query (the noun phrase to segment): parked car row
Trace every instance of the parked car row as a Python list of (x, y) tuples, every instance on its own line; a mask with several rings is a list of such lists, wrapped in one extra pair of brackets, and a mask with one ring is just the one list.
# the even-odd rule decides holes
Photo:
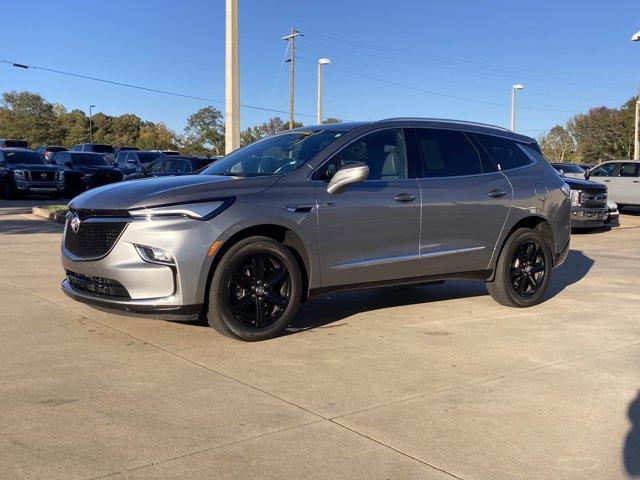
[[(12, 198), (18, 195), (32, 193), (47, 194), (54, 198), (64, 195), (72, 197), (86, 190), (111, 183), (127, 180), (164, 176), (191, 174), (206, 166), (219, 157), (209, 158), (181, 155), (177, 152), (156, 150), (142, 151), (134, 147), (121, 147), (116, 150), (112, 146), (103, 144), (78, 144), (68, 150), (64, 147), (55, 145), (42, 145), (34, 151), (27, 149), (27, 142), (20, 140), (0, 140), (0, 198)], [(117, 161), (113, 161), (113, 155), (117, 150)]]

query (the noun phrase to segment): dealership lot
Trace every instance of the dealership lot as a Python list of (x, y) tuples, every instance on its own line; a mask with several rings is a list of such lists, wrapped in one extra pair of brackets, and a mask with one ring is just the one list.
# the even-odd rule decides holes
[(570, 256), (554, 277), (548, 302), (524, 311), (502, 307), (492, 301), (481, 283), (458, 281), (432, 286), (338, 294), (303, 305), (289, 335), (266, 342), (247, 344), (225, 338), (204, 325), (173, 323), (111, 314), (68, 300), (58, 289), (63, 273), (59, 261), (60, 225), (28, 215), (0, 215), (0, 478), (244, 478), (259, 475), (268, 478), (522, 478), (625, 478), (640, 470), (640, 291), (636, 285), (640, 269), (640, 213), (622, 215), (620, 229), (573, 236)]

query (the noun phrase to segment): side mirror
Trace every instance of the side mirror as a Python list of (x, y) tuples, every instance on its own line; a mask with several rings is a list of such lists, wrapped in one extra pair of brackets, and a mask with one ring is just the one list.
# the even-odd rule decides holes
[(369, 172), (369, 166), (363, 163), (355, 163), (346, 166), (338, 170), (331, 179), (326, 189), (329, 194), (340, 194), (348, 185), (361, 182), (367, 179)]
[(560, 176), (564, 177), (565, 175), (565, 173), (563, 169), (559, 169), (559, 172)]
[(584, 176), (585, 174), (585, 179), (588, 180), (589, 180), (589, 179), (591, 175), (589, 170), (586, 170)]

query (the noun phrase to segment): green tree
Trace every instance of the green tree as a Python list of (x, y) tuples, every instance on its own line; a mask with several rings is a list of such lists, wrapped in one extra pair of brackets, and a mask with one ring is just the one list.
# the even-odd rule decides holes
[(147, 150), (154, 149), (164, 150), (169, 149), (174, 149), (176, 146), (176, 135), (163, 123), (144, 122), (144, 123), (140, 128), (138, 138), (135, 144), (138, 148)]
[(571, 162), (575, 160), (576, 152), (576, 144), (573, 138), (565, 128), (559, 125), (555, 125), (547, 134), (542, 135), (539, 139), (540, 146), (545, 156), (552, 162)]
[(3, 94), (0, 103), (0, 136), (6, 138), (26, 139), (30, 146), (34, 147), (42, 143), (59, 143), (63, 142), (62, 131), (57, 125), (57, 118), (53, 104), (49, 103), (40, 95), (35, 93), (10, 91)]
[(334, 117), (328, 117), (321, 122), (324, 124), (333, 124), (342, 123), (342, 120)]
[(212, 106), (208, 106), (199, 110), (195, 113), (188, 117), (183, 140), (185, 147), (190, 151), (196, 153), (205, 154), (212, 153), (218, 155), (223, 154), (225, 145), (223, 114)]

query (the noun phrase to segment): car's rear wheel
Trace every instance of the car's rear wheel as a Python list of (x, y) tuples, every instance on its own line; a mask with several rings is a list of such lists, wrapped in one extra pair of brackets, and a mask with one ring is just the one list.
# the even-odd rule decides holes
[(255, 341), (273, 338), (282, 332), (291, 322), (298, 308), (301, 296), (302, 279), (299, 267), (295, 258), (286, 246), (270, 238), (257, 236), (241, 240), (227, 251), (216, 268), (212, 279), (208, 301), (207, 321), (212, 327), (222, 334), (248, 341)]
[(515, 307), (528, 307), (541, 303), (547, 290), (553, 265), (553, 257), (551, 249), (543, 235), (537, 230), (522, 228), (515, 231), (508, 239), (503, 248), (497, 263), (494, 280), (487, 283), (487, 289), (494, 300), (503, 305)]

